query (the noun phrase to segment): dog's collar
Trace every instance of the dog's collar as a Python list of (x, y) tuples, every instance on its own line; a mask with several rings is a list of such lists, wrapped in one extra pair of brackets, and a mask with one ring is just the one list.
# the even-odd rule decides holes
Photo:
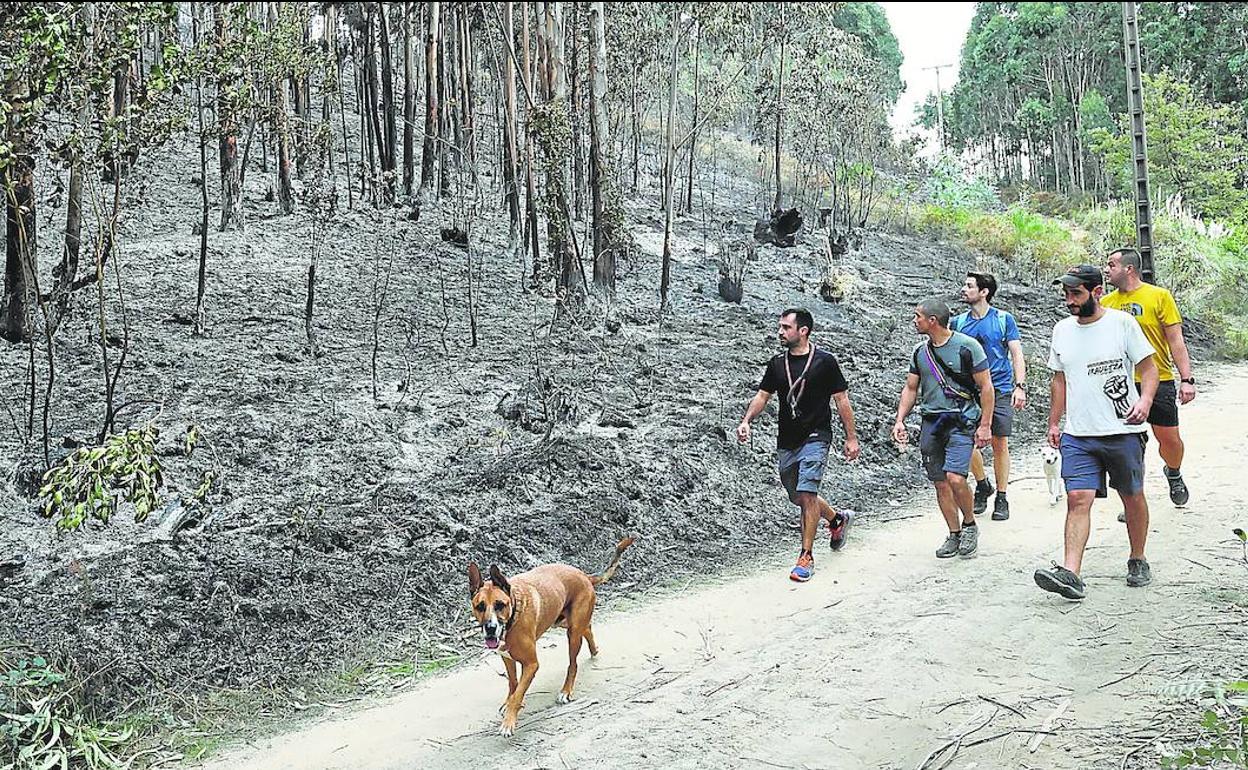
[(519, 614), (520, 608), (518, 593), (514, 591), (515, 587), (513, 586), (513, 592), (511, 597), (513, 602), (512, 611), (508, 621), (504, 624), (503, 641), (505, 641), (510, 630)]

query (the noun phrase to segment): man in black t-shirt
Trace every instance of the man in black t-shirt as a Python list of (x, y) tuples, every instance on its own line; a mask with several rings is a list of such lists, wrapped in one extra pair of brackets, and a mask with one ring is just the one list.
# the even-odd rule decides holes
[(781, 315), (779, 321), (779, 339), (786, 352), (774, 356), (768, 363), (758, 389), (737, 429), (738, 440), (742, 443), (750, 441), (750, 422), (764, 410), (773, 393), (780, 394), (779, 427), (777, 441), (777, 468), (790, 500), (802, 509), (802, 546), (797, 563), (790, 575), (792, 580), (804, 583), (813, 573), (813, 541), (821, 518), (829, 523), (832, 550), (841, 550), (853, 515), (849, 510), (837, 511), (818, 495), (823, 471), (832, 439), (831, 404), (833, 400), (846, 434), (845, 457), (851, 461), (857, 458), (860, 450), (855, 428), (853, 411), (848, 398), (848, 385), (834, 356), (809, 342), (814, 320), (806, 309), (787, 309)]

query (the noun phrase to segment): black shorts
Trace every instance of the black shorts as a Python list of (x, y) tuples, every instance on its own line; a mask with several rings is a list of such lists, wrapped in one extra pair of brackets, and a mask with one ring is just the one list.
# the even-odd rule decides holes
[[(1159, 383), (1147, 420), (1149, 424), (1161, 427), (1179, 427), (1179, 413), (1176, 384), (1176, 380), (1166, 380)], [(1141, 386), (1137, 381), (1136, 386), (1138, 393)]]

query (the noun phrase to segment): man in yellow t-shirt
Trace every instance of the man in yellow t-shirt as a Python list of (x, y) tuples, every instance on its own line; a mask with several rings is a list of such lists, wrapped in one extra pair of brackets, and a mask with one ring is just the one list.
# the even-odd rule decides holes
[[(1155, 359), (1160, 375), (1160, 382), (1148, 419), (1158, 443), (1172, 502), (1177, 506), (1186, 505), (1189, 493), (1180, 471), (1184, 453), (1184, 445), (1179, 432), (1179, 404), (1187, 404), (1195, 398), (1196, 390), (1190, 358), (1182, 332), (1182, 318), (1171, 293), (1166, 289), (1144, 282), (1141, 275), (1141, 260), (1138, 252), (1130, 247), (1112, 251), (1107, 259), (1106, 278), (1117, 290), (1102, 297), (1102, 305), (1132, 314), (1155, 351)], [(1176, 391), (1175, 372), (1177, 368), (1178, 386)]]

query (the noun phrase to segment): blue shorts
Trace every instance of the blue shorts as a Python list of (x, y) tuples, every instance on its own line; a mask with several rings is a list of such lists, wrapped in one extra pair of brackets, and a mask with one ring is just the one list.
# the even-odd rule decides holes
[(809, 441), (796, 449), (777, 448), (777, 468), (782, 483), (791, 502), (797, 504), (797, 496), (798, 492), (818, 493), (821, 484), (822, 476), (829, 452), (830, 446), (826, 441)]
[(1081, 437), (1063, 434), (1060, 442), (1062, 475), (1067, 492), (1083, 490), (1095, 490), (1097, 498), (1107, 496), (1106, 475), (1110, 486), (1123, 495), (1135, 495), (1142, 491), (1144, 479), (1144, 457), (1147, 434), (1142, 432), (1098, 437)]
[(928, 479), (934, 482), (945, 482), (947, 473), (954, 473), (966, 477), (969, 472), (973, 447), (973, 428), (958, 413), (942, 413), (923, 416), (919, 442), (924, 468)]

